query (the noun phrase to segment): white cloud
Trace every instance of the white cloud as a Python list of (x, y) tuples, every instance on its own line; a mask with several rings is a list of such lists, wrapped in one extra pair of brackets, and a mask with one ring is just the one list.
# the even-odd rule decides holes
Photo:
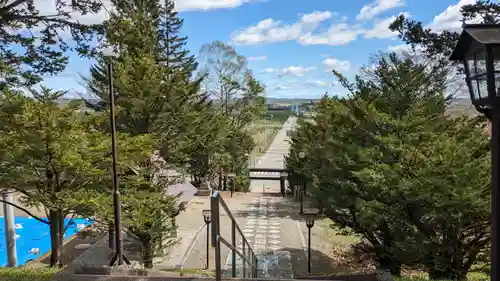
[(268, 59), (267, 56), (251, 56), (246, 59), (249, 61), (264, 61)]
[(289, 66), (290, 67), (280, 68), (267, 68), (262, 72), (276, 74), (279, 76), (286, 76), (301, 77), (305, 75), (308, 72), (312, 71), (316, 69), (316, 67)]
[[(67, 6), (66, 6), (62, 11), (71, 13), (71, 17), (73, 21), (77, 21), (84, 24), (94, 24), (99, 23), (108, 18), (109, 12), (113, 10), (112, 5), (109, 0), (102, 0), (102, 3), (105, 8), (100, 10), (99, 13), (94, 14), (88, 13), (90, 14), (83, 15), (80, 13), (72, 10), (71, 5), (72, 0), (65, 0)], [(38, 10), (40, 16), (45, 16), (58, 14), (55, 0), (35, 0), (34, 3), (35, 6)], [(70, 36), (69, 30), (67, 30), (59, 35), (66, 36)], [(23, 6), (24, 5), (20, 5), (19, 8)]]
[(406, 44), (402, 44), (393, 46), (392, 45), (387, 48), (389, 52), (402, 53), (406, 52), (411, 51), (411, 46)]
[(272, 88), (273, 91), (296, 91), (312, 89), (320, 89), (325, 90), (331, 87), (333, 85), (331, 85), (326, 82), (319, 80), (308, 80), (304, 81), (292, 80), (290, 81), (282, 82), (273, 87)]
[(252, 26), (250, 26), (244, 29), (233, 32), (231, 39), (233, 43), (241, 45), (252, 45), (275, 42), (280, 42), (300, 39), (300, 37), (315, 30), (323, 21), (332, 17), (333, 13), (329, 11), (315, 11), (309, 14), (303, 14), (298, 22), (290, 24), (286, 24), (271, 18), (265, 19)]
[(340, 71), (346, 71), (350, 68), (351, 64), (349, 61), (341, 60), (334, 58), (327, 58), (321, 63), (325, 66), (326, 70), (326, 71), (330, 71), (333, 69)]
[(462, 21), (462, 14), (460, 13), (460, 9), (463, 5), (474, 4), (476, 3), (476, 0), (460, 0), (457, 4), (448, 6), (446, 10), (434, 17), (430, 24), (427, 25), (426, 28), (430, 28), (434, 31), (438, 32), (446, 30), (453, 31), (457, 31), (461, 29), (462, 24), (461, 19)]
[(404, 4), (404, 0), (376, 0), (374, 3), (363, 6), (360, 11), (356, 18), (358, 21), (369, 20), (370, 20), (386, 11), (394, 8), (403, 6)]
[[(371, 29), (366, 30), (363, 34), (365, 38), (371, 39), (372, 38), (383, 39), (387, 39), (392, 38), (397, 36), (397, 32), (394, 32), (389, 29), (389, 25), (398, 17), (395, 14), (394, 16), (384, 19), (376, 21), (374, 25)], [(403, 15), (408, 16), (410, 15), (407, 13), (402, 13)]]
[(399, 45), (389, 46), (388, 49), (389, 52), (393, 52), (399, 55), (406, 54), (414, 53), (418, 53), (422, 51), (422, 47), (420, 46), (415, 46), (415, 47), (414, 51), (411, 46), (407, 44), (401, 44)]
[(339, 23), (331, 26), (328, 31), (318, 34), (307, 33), (300, 37), (299, 42), (304, 45), (333, 45), (331, 46), (340, 45), (344, 45), (349, 43), (355, 40), (359, 34), (363, 33), (363, 31), (358, 25), (351, 26), (345, 23)]
[(317, 80), (313, 80), (311, 81), (307, 81), (304, 83), (308, 86), (313, 87), (325, 87), (329, 86), (328, 83), (327, 83), (323, 81)]
[(290, 85), (284, 84), (283, 85), (279, 85), (273, 88), (273, 90), (278, 91), (285, 91), (292, 90), (295, 88)]
[[(264, 0), (174, 0), (176, 10), (180, 11), (203, 10), (230, 8), (235, 8), (245, 4), (248, 4)], [(100, 0), (106, 9), (101, 9), (100, 13), (94, 14), (89, 13), (85, 15), (76, 12), (72, 12), (72, 19), (77, 20), (82, 23), (89, 24), (100, 23), (109, 17), (109, 13), (114, 10), (110, 0)], [(34, 3), (39, 10), (41, 15), (52, 15), (56, 14), (56, 0), (35, 0)], [(65, 0), (68, 7), (64, 10), (71, 11), (71, 2), (75, 0)], [(164, 0), (162, 0), (163, 4)]]
[(259, 1), (260, 0), (175, 0), (176, 9), (181, 11), (196, 10), (207, 10), (216, 9), (231, 8), (235, 8), (240, 6), (246, 4)]
[(307, 14), (302, 15), (301, 20), (304, 23), (312, 23), (314, 24), (322, 22), (330, 18), (334, 15), (332, 12), (328, 11), (314, 11), (313, 13)]

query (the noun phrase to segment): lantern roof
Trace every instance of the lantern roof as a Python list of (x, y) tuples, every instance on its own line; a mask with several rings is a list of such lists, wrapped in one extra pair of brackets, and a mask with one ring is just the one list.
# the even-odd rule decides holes
[(450, 57), (450, 60), (463, 60), (470, 48), (474, 44), (489, 45), (496, 44), (500, 44), (500, 24), (465, 24), (456, 46)]

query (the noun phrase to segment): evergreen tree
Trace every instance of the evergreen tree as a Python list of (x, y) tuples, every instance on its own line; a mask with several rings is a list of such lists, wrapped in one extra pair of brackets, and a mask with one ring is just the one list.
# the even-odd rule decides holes
[(263, 95), (265, 89), (261, 83), (255, 79), (252, 73), (247, 67), (247, 61), (245, 57), (237, 53), (233, 47), (219, 41), (215, 41), (209, 44), (205, 44), (200, 51), (200, 58), (203, 64), (201, 71), (206, 77), (204, 81), (204, 87), (210, 96), (216, 98), (218, 110), (223, 117), (227, 120), (228, 124), (226, 129), (228, 133), (225, 138), (225, 143), (221, 146), (224, 150), (218, 154), (229, 156), (229, 161), (220, 161), (221, 168), (220, 177), (224, 171), (226, 172), (232, 171), (238, 173), (238, 183), (241, 190), (246, 190), (249, 186), (249, 180), (245, 177), (248, 160), (244, 155), (251, 151), (254, 145), (252, 137), (244, 129), (258, 116), (263, 114), (263, 105), (265, 102)]
[[(461, 32), (445, 30), (441, 32), (435, 32), (428, 28), (424, 28), (422, 22), (408, 19), (405, 15), (400, 15), (389, 27), (392, 31), (396, 31), (400, 39), (413, 47), (419, 46), (423, 48), (424, 53), (430, 58), (434, 58), (438, 57), (442, 59), (447, 60), (449, 56), (455, 47)], [(500, 22), (500, 4), (495, 0), (479, 0), (474, 4), (469, 4), (461, 7), (462, 21), (467, 22), (490, 24), (496, 24)]]
[(161, 27), (159, 36), (160, 38), (160, 47), (162, 50), (163, 55), (160, 59), (160, 62), (165, 65), (169, 72), (169, 77), (166, 79), (172, 79), (173, 73), (180, 79), (184, 79), (184, 83), (190, 83), (193, 73), (198, 67), (195, 56), (190, 54), (190, 53), (186, 46), (187, 41), (187, 37), (181, 37), (180, 32), (182, 28), (184, 20), (178, 16), (178, 12), (175, 9), (174, 1), (170, 0), (166, 0), (165, 5), (164, 18), (161, 23)]
[[(111, 162), (111, 141), (108, 134), (95, 130), (95, 125), (104, 122), (103, 116), (92, 116), (76, 111), (77, 104), (62, 106), (56, 102), (64, 94), (43, 87), (41, 91), (33, 91), (33, 99), (18, 93), (3, 92), (0, 101), (0, 131), (2, 135), (0, 139), (0, 180), (2, 191), (17, 192), (20, 196), (22, 205), (14, 204), (15, 207), (50, 227), (51, 247), (50, 266), (60, 266), (60, 249), (63, 244), (64, 233), (69, 224), (64, 225), (64, 219), (70, 215), (74, 216), (90, 217), (96, 214), (93, 207), (96, 198), (102, 194), (93, 192), (99, 188), (105, 193), (110, 193), (108, 189), (111, 177), (108, 172)], [(118, 140), (120, 159), (118, 166), (121, 170), (135, 163), (150, 145), (148, 138), (132, 138), (119, 133)], [(36, 216), (23, 207), (45, 209), (47, 219)]]
[[(112, 45), (120, 46), (120, 54), (113, 62), (115, 68), (113, 73), (116, 92), (115, 102), (119, 110), (117, 119), (118, 129), (136, 134), (155, 133), (164, 141), (158, 145), (163, 157), (170, 162), (182, 162), (185, 156), (179, 155), (181, 144), (190, 140), (197, 124), (205, 126), (202, 115), (195, 123), (188, 123), (187, 115), (192, 115), (197, 103), (207, 102), (204, 96), (199, 90), (200, 79), (192, 79), (192, 72), (197, 66), (194, 57), (189, 55), (185, 45), (187, 38), (179, 35), (183, 20), (178, 18), (171, 1), (167, 1), (165, 7), (157, 0), (138, 1), (117, 1), (117, 9), (108, 22), (108, 40)], [(102, 110), (108, 107), (108, 98), (107, 89), (108, 85), (107, 64), (109, 60), (102, 58), (90, 69), (90, 78), (84, 78), (89, 91), (98, 97), (99, 103), (88, 102), (92, 108)]]
[[(351, 96), (343, 99), (325, 97), (315, 108), (312, 116), (299, 118), (299, 128), (292, 137), (292, 148), (286, 165), (306, 177), (310, 194), (329, 218), (341, 227), (360, 235), (366, 240), (357, 248), (375, 254), (378, 265), (396, 275), (400, 274), (402, 265), (424, 268), (432, 279), (447, 279), (462, 280), (480, 255), (487, 251), (490, 239), (489, 218), (489, 184), (488, 137), (482, 133), (483, 127), (479, 119), (451, 119), (444, 113), (448, 100), (444, 96), (447, 72), (442, 66), (431, 67), (427, 64), (416, 63), (410, 59), (400, 59), (393, 54), (379, 59), (374, 70), (366, 69), (362, 79), (358, 75), (353, 85), (337, 73), (341, 83), (351, 92)], [(307, 156), (300, 166), (297, 156), (299, 151), (305, 151)]]
[[(0, 1), (0, 89), (23, 87), (30, 87), (40, 82), (43, 75), (52, 75), (62, 72), (68, 62), (67, 51), (73, 48), (82, 56), (90, 56), (94, 51), (89, 43), (96, 33), (102, 32), (102, 26), (98, 24), (86, 24), (74, 19), (75, 14), (96, 14), (102, 9), (102, 2), (98, 0), (73, 1), (57, 0), (43, 3), (33, 0), (24, 0), (22, 1)], [(72, 44), (63, 36), (61, 32), (68, 32), (74, 41)], [(43, 4), (43, 11), (53, 6), (53, 12), (42, 12), (40, 8)]]

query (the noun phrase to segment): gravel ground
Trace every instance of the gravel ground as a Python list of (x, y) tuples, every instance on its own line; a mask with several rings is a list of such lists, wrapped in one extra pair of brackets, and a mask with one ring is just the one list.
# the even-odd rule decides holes
[[(358, 242), (358, 238), (351, 236), (342, 235), (332, 224), (328, 218), (323, 218), (316, 221), (314, 226), (311, 230), (311, 274), (305, 269), (300, 270), (299, 276), (315, 275), (342, 274), (359, 273), (365, 271), (371, 272), (373, 269), (370, 264), (359, 264), (353, 261), (350, 254), (350, 246)], [(304, 238), (304, 249), (307, 254), (308, 232), (308, 228), (303, 220), (297, 226), (301, 231)], [(307, 257), (304, 263), (307, 267)]]
[[(209, 197), (195, 198), (187, 207), (185, 211), (179, 215), (177, 220), (179, 223), (178, 236), (182, 238), (180, 243), (171, 249), (171, 255), (157, 266), (162, 267), (171, 268), (180, 265), (184, 263), (184, 268), (188, 270), (206, 268), (206, 229), (201, 213), (203, 209), (210, 209)], [(251, 201), (257, 195), (249, 193), (235, 193), (231, 199), (230, 192), (221, 192), (222, 197), (235, 217), (238, 225), (242, 228), (245, 221), (245, 217), (236, 215), (246, 207), (245, 202)], [(221, 210), (221, 229), (222, 237), (231, 242), (231, 226), (229, 217)], [(209, 257), (210, 269), (215, 269), (214, 256), (214, 249), (210, 245), (209, 250)], [(229, 249), (222, 251), (222, 260), (225, 261)], [(191, 246), (192, 248), (186, 258), (185, 256)]]

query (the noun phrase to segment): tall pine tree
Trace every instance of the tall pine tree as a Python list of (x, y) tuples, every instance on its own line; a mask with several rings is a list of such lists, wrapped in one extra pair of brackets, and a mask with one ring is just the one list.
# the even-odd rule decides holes
[[(178, 16), (178, 12), (175, 9), (174, 1), (170, 0), (166, 0), (164, 14), (164, 18), (162, 22), (159, 36), (160, 38), (160, 48), (162, 49), (164, 57), (160, 58), (160, 62), (165, 65), (171, 74), (176, 74), (176, 78), (183, 79), (186, 83), (190, 83), (193, 72), (197, 69), (198, 64), (194, 55), (190, 54), (189, 50), (186, 49), (187, 37), (180, 36), (180, 31), (183, 25), (184, 20)], [(168, 76), (172, 79), (174, 77)]]
[[(109, 43), (120, 48), (120, 54), (114, 61), (114, 84), (116, 91), (115, 101), (119, 110), (117, 118), (118, 129), (134, 134), (155, 133), (161, 141), (157, 147), (168, 162), (184, 166), (193, 163), (193, 158), (205, 157), (213, 149), (205, 145), (206, 152), (200, 151), (200, 147), (194, 143), (199, 139), (198, 133), (209, 127), (211, 119), (207, 117), (206, 109), (211, 108), (209, 97), (200, 90), (200, 84), (204, 77), (193, 78), (193, 73), (198, 65), (195, 58), (186, 47), (187, 38), (180, 35), (183, 22), (175, 10), (173, 1), (167, 1), (163, 4), (158, 0), (116, 1), (117, 8), (107, 24)], [(89, 92), (98, 97), (98, 102), (86, 102), (95, 109), (104, 111), (108, 106), (108, 94), (107, 59), (101, 58), (98, 63), (91, 68), (89, 78), (84, 79)], [(204, 174), (206, 172), (198, 171), (193, 174)], [(200, 170), (207, 171), (206, 166)]]

